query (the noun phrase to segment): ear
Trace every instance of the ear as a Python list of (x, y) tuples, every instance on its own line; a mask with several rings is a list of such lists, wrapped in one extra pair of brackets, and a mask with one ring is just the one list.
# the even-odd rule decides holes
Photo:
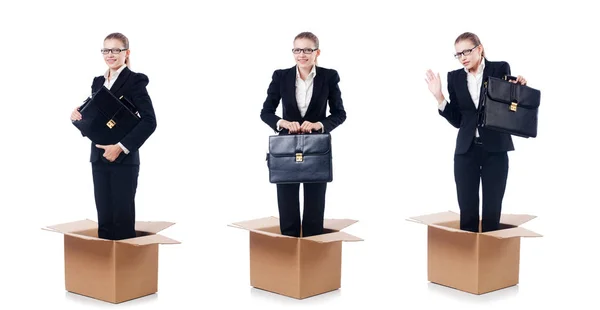
[(129, 57), (130, 55), (130, 51), (128, 48), (126, 51), (126, 56)]
[(320, 56), (320, 54), (321, 50), (319, 48), (316, 52), (316, 57)]

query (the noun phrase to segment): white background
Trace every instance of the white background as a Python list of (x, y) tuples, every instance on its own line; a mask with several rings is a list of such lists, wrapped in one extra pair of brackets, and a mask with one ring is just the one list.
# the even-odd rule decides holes
[[(0, 11), (2, 63), (0, 78), (0, 174), (0, 227), (2, 235), (0, 296), (6, 308), (19, 309), (28, 306), (68, 309), (106, 308), (112, 305), (64, 292), (62, 235), (40, 230), (44, 226), (95, 217), (88, 139), (82, 138), (68, 119), (73, 108), (89, 95), (92, 79), (106, 70), (100, 51), (104, 36), (116, 30), (130, 37), (132, 70), (149, 75), (149, 91), (157, 114), (158, 128), (142, 148), (137, 204), (138, 220), (162, 220), (178, 222), (163, 234), (183, 242), (179, 245), (161, 246), (158, 294), (120, 305), (139, 309), (208, 308), (279, 309), (283, 306), (317, 309), (349, 307), (443, 307), (447, 309), (523, 309), (547, 305), (576, 306), (592, 301), (598, 275), (597, 235), (598, 204), (598, 71), (597, 12), (581, 0), (558, 4), (518, 1), (485, 2), (471, 1), (423, 1), (400, 4), (395, 1), (241, 1), (190, 2), (172, 1), (12, 1)], [(513, 75), (522, 75), (542, 93), (538, 139), (514, 138), (516, 151), (509, 154), (510, 167), (503, 212), (535, 214), (538, 218), (523, 226), (545, 236), (522, 240), (520, 285), (479, 297), (431, 284), (426, 279), (426, 227), (405, 221), (409, 216), (458, 209), (453, 176), (453, 152), (457, 130), (437, 114), (435, 101), (423, 79), (427, 68), (441, 73), (444, 91), (447, 72), (461, 66), (452, 56), (454, 39), (465, 30), (479, 34), (489, 60), (510, 62)], [(366, 241), (344, 244), (342, 290), (301, 301), (253, 289), (249, 285), (248, 232), (228, 227), (229, 223), (277, 214), (275, 185), (269, 183), (265, 155), (271, 129), (258, 118), (273, 70), (293, 66), (292, 39), (300, 31), (312, 31), (321, 39), (320, 65), (338, 70), (348, 120), (333, 132), (334, 180), (327, 189), (326, 217), (360, 220), (346, 230)]]

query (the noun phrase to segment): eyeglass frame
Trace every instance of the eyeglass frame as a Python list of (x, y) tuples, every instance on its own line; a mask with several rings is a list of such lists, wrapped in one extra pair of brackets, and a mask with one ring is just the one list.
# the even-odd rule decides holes
[[(298, 54), (303, 53), (309, 55), (318, 50), (320, 49), (318, 48), (313, 49), (309, 48), (305, 48), (303, 49), (297, 48), (293, 48), (292, 51), (295, 54)], [(295, 50), (299, 50), (298, 53), (295, 52)], [(310, 51), (308, 54), (307, 51)]]
[(458, 59), (462, 56), (467, 56), (471, 54), (473, 50), (480, 46), (479, 44), (473, 47), (474, 48), (464, 50), (460, 52), (454, 54), (454, 56), (457, 60)]
[[(104, 49), (105, 48), (101, 49), (101, 53), (104, 55), (108, 55), (110, 53), (115, 54), (119, 54), (124, 51), (129, 50), (126, 48), (122, 48)], [(113, 51), (118, 50), (118, 52), (116, 53)], [(104, 52), (105, 50), (106, 52), (106, 53)]]

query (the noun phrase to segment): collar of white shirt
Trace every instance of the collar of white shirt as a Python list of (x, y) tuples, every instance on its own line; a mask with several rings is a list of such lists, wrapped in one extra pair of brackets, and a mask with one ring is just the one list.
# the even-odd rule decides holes
[[(313, 65), (312, 69), (307, 78), (308, 79), (314, 78), (316, 75), (316, 65)], [(299, 68), (297, 65), (296, 67), (296, 77), (297, 79), (301, 79), (300, 72), (299, 73)]]
[[(119, 75), (127, 66), (126, 64), (123, 64), (116, 72), (112, 77), (111, 75), (111, 81), (114, 81)], [(110, 69), (109, 69), (105, 72), (104, 76), (105, 80), (109, 80), (108, 79), (110, 73)]]
[[(481, 62), (478, 68), (476, 75), (480, 75), (484, 73), (483, 72), (485, 67), (485, 58), (482, 58)], [(465, 72), (468, 74), (470, 73), (467, 68), (464, 68)]]

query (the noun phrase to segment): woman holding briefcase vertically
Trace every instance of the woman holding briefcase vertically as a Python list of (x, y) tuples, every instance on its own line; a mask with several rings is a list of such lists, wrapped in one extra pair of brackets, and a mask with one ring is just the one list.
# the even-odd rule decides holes
[[(98, 237), (103, 239), (118, 240), (135, 237), (135, 197), (140, 164), (139, 149), (155, 130), (156, 126), (156, 119), (152, 103), (146, 88), (149, 81), (146, 75), (129, 70), (130, 61), (129, 39), (121, 33), (112, 33), (105, 38), (103, 47), (101, 51), (105, 62), (108, 67), (104, 75), (95, 77), (92, 84), (92, 94), (104, 86), (117, 97), (123, 96), (135, 105), (140, 117), (140, 123), (118, 143), (111, 145), (100, 145), (92, 143), (90, 160), (92, 168), (94, 191), (98, 220)], [(71, 121), (79, 121), (82, 117), (78, 106), (71, 114)]]
[[(292, 51), (297, 65), (287, 69), (276, 70), (273, 74), (261, 112), (261, 119), (274, 130), (280, 134), (292, 134), (318, 132), (329, 133), (345, 121), (346, 116), (338, 84), (340, 80), (337, 71), (317, 66), (317, 59), (320, 54), (319, 40), (312, 32), (302, 32), (295, 37)], [(299, 184), (277, 184), (277, 196), (280, 219), (280, 228), (283, 235), (299, 237), (305, 237), (322, 234), (324, 217), (325, 201), (327, 183), (303, 183), (304, 195), (304, 205), (303, 220), (300, 219), (299, 190)], [(281, 99), (282, 105), (282, 118), (274, 115)], [(330, 115), (326, 116), (327, 104), (330, 108)]]
[[(439, 113), (453, 126), (459, 129), (454, 156), (454, 171), (460, 214), (460, 229), (475, 232), (479, 232), (479, 185), (481, 179), (482, 189), (482, 209), (481, 232), (498, 230), (503, 198), (506, 186), (509, 164), (507, 152), (514, 149), (511, 135), (477, 126), (478, 109), (483, 99), (481, 94), (488, 77), (504, 78), (511, 75), (510, 65), (505, 61), (492, 62), (485, 59), (484, 48), (477, 35), (467, 32), (457, 37), (455, 41), (456, 57), (464, 67), (448, 73), (448, 84), (449, 102), (442, 93), (440, 77), (429, 69), (426, 74), (426, 80), (429, 89), (437, 100)], [(526, 85), (526, 81), (521, 75), (511, 82)]]

